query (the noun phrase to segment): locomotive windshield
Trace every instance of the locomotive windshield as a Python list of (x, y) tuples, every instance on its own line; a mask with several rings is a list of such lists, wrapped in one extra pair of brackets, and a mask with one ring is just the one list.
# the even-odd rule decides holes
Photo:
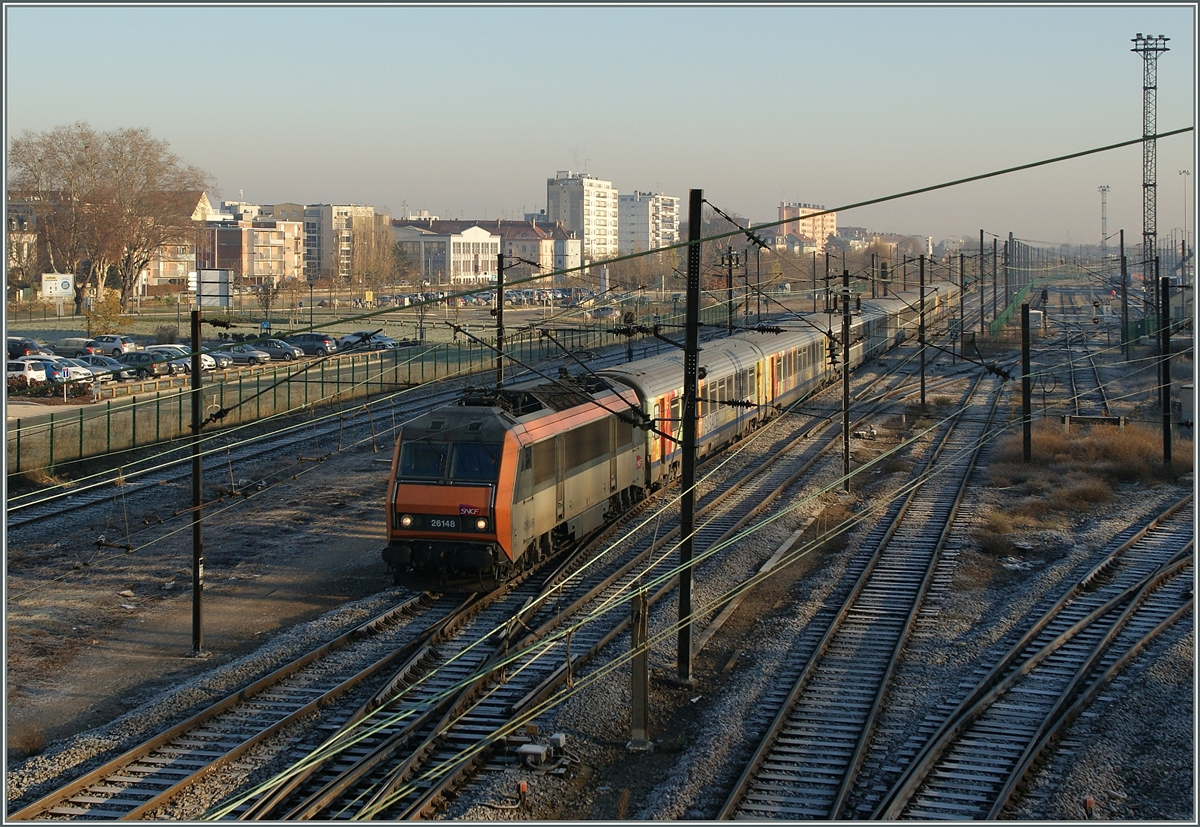
[(405, 480), (441, 480), (473, 482), (497, 482), (502, 445), (496, 444), (484, 444), (471, 442), (449, 443), (407, 442), (401, 446), (400, 467), (400, 479)]

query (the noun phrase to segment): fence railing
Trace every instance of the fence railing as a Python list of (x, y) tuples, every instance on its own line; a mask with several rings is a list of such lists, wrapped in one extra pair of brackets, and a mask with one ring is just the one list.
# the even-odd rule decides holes
[[(217, 411), (228, 411), (220, 421), (205, 430), (230, 427), (280, 414), (393, 392), (416, 385), (495, 370), (495, 351), (484, 345), (465, 339), (459, 341), (336, 356), (320, 362), (275, 364), (227, 372), (219, 379), (202, 385), (202, 420)], [(55, 412), (52, 407), (45, 412), (8, 421), (6, 469), (9, 475), (36, 472), (52, 474), (56, 466), (190, 437), (192, 394), (188, 381), (179, 377), (149, 382), (114, 383), (96, 403)], [(560, 349), (534, 329), (510, 332), (505, 341), (505, 353), (518, 362), (534, 364), (563, 356)], [(608, 329), (596, 327), (555, 328), (553, 336), (571, 351), (591, 350), (622, 341)]]

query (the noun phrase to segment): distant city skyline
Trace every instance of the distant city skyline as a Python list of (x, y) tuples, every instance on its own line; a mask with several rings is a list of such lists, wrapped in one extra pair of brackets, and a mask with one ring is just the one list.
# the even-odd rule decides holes
[[(355, 204), (470, 219), (518, 218), (546, 207), (546, 182), (559, 171), (589, 172), (622, 192), (660, 192), (680, 198), (684, 222), (688, 189), (701, 188), (710, 202), (759, 223), (776, 220), (780, 202), (810, 202), (832, 208), (1141, 137), (1143, 59), (1131, 51), (1137, 33), (1166, 35), (1169, 49), (1158, 59), (1157, 124), (1160, 133), (1195, 123), (1196, 11), (1193, 5), (1123, 6), (418, 7), (60, 6), (6, 6), (6, 139), (82, 120), (101, 130), (141, 126), (216, 179), (215, 200)], [(1125, 230), (1128, 245), (1140, 241), (1142, 224), (1142, 146), (1134, 146), (838, 215), (838, 224), (940, 238), (1012, 233), (1030, 242), (1099, 244), (1101, 185), (1107, 185), (1107, 231)], [(1165, 238), (1195, 219), (1195, 134), (1191, 132), (1157, 142), (1158, 234)]]

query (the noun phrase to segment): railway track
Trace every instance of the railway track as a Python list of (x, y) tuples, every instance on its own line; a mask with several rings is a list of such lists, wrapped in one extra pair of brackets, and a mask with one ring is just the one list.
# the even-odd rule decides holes
[(469, 607), (452, 598), (418, 595), (404, 600), (352, 630), (259, 679), (99, 767), (40, 797), (37, 801), (7, 815), (10, 820), (55, 819), (109, 820), (140, 818), (186, 788), (231, 763), (289, 726), (362, 686), (408, 652), (447, 633)]
[[(782, 688), (772, 700), (779, 708), (758, 748), (721, 810), (720, 818), (839, 818), (861, 762), (895, 665), (918, 611), (989, 423), (991, 416), (972, 419), (961, 417), (945, 426), (926, 456), (920, 473), (905, 495), (894, 499), (853, 561), (854, 585), (838, 609), (821, 612), (807, 634), (811, 645), (803, 648), (790, 673), (796, 678), (789, 691)], [(979, 379), (966, 396), (970, 399), (985, 381), (984, 396), (990, 396), (992, 411), (999, 398), (996, 381)]]
[(873, 819), (973, 820), (999, 818), (1033, 765), (1128, 660), (1164, 629), (1193, 610), (1194, 552), (1194, 504), (1190, 495), (1141, 528), (1131, 527), (1114, 538), (1100, 563), (1085, 574), (996, 662), (944, 720), (878, 804)]
[(1073, 408), (1073, 416), (1093, 416), (1110, 417), (1111, 413), (1108, 397), (1095, 360), (1095, 355), (1092, 351), (1090, 338), (1081, 327), (1077, 332), (1068, 331), (1066, 337), (1066, 347), (1069, 370), (1070, 402)]

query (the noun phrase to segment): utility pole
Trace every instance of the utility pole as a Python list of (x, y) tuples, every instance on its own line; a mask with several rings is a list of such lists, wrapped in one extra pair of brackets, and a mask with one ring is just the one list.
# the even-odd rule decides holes
[(960, 282), (959, 309), (959, 333), (957, 339), (957, 350), (960, 357), (965, 358), (963, 346), (965, 327), (965, 294), (966, 290), (965, 267), (965, 256), (960, 250), (959, 260)]
[(813, 313), (818, 312), (818, 294), (819, 292), (817, 274), (817, 254), (814, 250), (813, 255), (812, 266), (813, 292), (812, 290), (813, 304)]
[(850, 332), (851, 312), (849, 272), (844, 268), (842, 281), (843, 317), (842, 332), (843, 360), (842, 364), (843, 406), (842, 424), (844, 491), (849, 492), (850, 488), (850, 396), (849, 392)]
[(1147, 307), (1152, 307), (1155, 281), (1154, 264), (1153, 260), (1156, 256), (1156, 125), (1157, 63), (1159, 54), (1168, 50), (1167, 43), (1170, 38), (1160, 35), (1156, 36), (1137, 33), (1132, 51), (1140, 54), (1144, 62), (1143, 87), (1143, 282)]
[(992, 248), (992, 275), (993, 287), (992, 296), (993, 300), (992, 313), (993, 323), (998, 316), (997, 303), (998, 263), (998, 239), (994, 237)]
[(761, 246), (756, 246), (755, 250), (756, 254), (756, 323), (761, 324), (762, 295), (761, 290)]
[(733, 275), (733, 270), (739, 263), (739, 253), (732, 250), (731, 245), (721, 257), (721, 265), (727, 267), (727, 315), (728, 335), (732, 336), (734, 331), (734, 317), (735, 313), (734, 306)]
[(1021, 306), (1022, 366), (1022, 412), (1023, 434), (1023, 457), (1025, 462), (1030, 462), (1032, 457), (1031, 446), (1031, 381), (1029, 304), (1025, 302)]
[(925, 343), (925, 257), (922, 253), (919, 262), (919, 315), (918, 338), (920, 366), (920, 404), (923, 410), (926, 405), (926, 366)]
[(984, 251), (984, 230), (980, 229), (978, 269), (978, 282), (980, 293), (980, 317), (981, 321), (980, 334), (982, 336), (986, 333), (984, 308), (985, 298)]
[(1169, 277), (1158, 278), (1159, 263), (1157, 256), (1154, 263), (1156, 279), (1160, 286), (1159, 315), (1161, 362), (1160, 400), (1162, 416), (1163, 462), (1169, 471), (1172, 463), (1170, 390), (1171, 386), (1170, 371), (1170, 336), (1169, 297), (1170, 281)]
[(199, 303), (202, 293), (199, 269), (197, 275), (197, 308), (191, 311), (192, 364), (191, 369), (192, 485), (192, 509), (191, 519), (193, 550), (192, 655), (199, 656), (202, 651), (203, 570), (204, 566), (202, 534), (202, 473), (201, 436), (203, 401), (201, 389), (202, 369), (200, 352), (201, 348), (201, 330)]
[(1124, 353), (1124, 360), (1128, 362), (1130, 357), (1128, 292), (1127, 287), (1128, 283), (1127, 262), (1124, 245), (1124, 232), (1123, 228), (1120, 232), (1120, 263), (1121, 285), (1122, 331), (1121, 341)]
[(1107, 211), (1106, 206), (1107, 194), (1111, 188), (1107, 185), (1101, 185), (1098, 189), (1101, 195), (1101, 222), (1102, 226), (1101, 239), (1101, 256), (1103, 262), (1107, 263)]
[(498, 391), (503, 385), (503, 358), (504, 336), (503, 311), (504, 305), (504, 254), (500, 251), (497, 258), (497, 272), (496, 305), (495, 311), (497, 336), (496, 347), (496, 387)]
[(689, 238), (685, 319), (684, 376), (682, 422), (683, 434), (681, 480), (681, 524), (677, 674), (679, 682), (689, 685), (693, 683), (692, 670), (692, 596), (695, 519), (696, 410), (698, 390), (699, 317), (703, 190), (693, 188), (690, 192), (689, 217)]

